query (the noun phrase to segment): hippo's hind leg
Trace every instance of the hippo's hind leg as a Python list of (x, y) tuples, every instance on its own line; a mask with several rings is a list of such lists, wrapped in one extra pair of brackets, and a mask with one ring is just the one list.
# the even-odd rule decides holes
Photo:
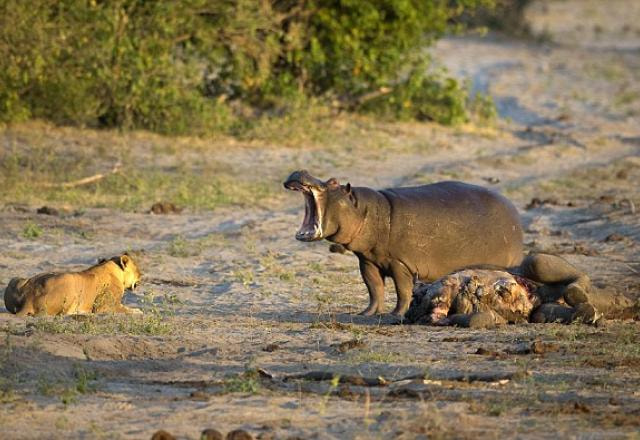
[(391, 268), (391, 275), (394, 281), (397, 295), (397, 305), (391, 313), (398, 316), (403, 316), (408, 309), (411, 301), (414, 283), (414, 279), (413, 275), (405, 265), (399, 262), (397, 263), (392, 263)]
[[(555, 291), (557, 296), (563, 296), (568, 305), (575, 306), (582, 303), (589, 303), (589, 292), (591, 288), (591, 284), (588, 276), (579, 270), (564, 259), (558, 256), (547, 254), (533, 254), (526, 257), (520, 266), (523, 276), (549, 286), (550, 292)], [(559, 298), (544, 298), (543, 301), (554, 301)]]
[(530, 322), (535, 323), (568, 323), (572, 322), (573, 316), (573, 308), (562, 304), (554, 303), (548, 303), (540, 305), (537, 309), (535, 309), (530, 317)]
[(588, 303), (581, 303), (574, 307), (570, 307), (562, 304), (552, 303), (546, 303), (538, 307), (531, 315), (530, 322), (537, 323), (561, 323), (568, 324), (574, 322), (579, 322), (593, 324), (597, 322), (601, 317), (601, 315), (594, 306)]
[(586, 275), (564, 259), (558, 256), (549, 254), (538, 253), (526, 256), (523, 260), (520, 266), (525, 277), (541, 283), (548, 284), (561, 283), (568, 284), (586, 276)]
[(448, 325), (450, 325), (467, 328), (478, 329), (488, 329), (493, 328), (497, 325), (506, 323), (503, 319), (490, 311), (483, 311), (464, 314), (455, 314), (447, 317)]
[(369, 316), (378, 313), (382, 313), (384, 301), (384, 279), (380, 269), (370, 261), (367, 260), (362, 257), (359, 257), (359, 263), (361, 275), (368, 289), (370, 300), (370, 304), (364, 311), (359, 314)]

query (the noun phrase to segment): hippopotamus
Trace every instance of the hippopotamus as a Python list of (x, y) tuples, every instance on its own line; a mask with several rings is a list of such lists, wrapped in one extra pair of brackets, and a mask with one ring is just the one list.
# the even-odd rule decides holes
[(323, 239), (339, 244), (357, 256), (361, 275), (368, 290), (370, 301), (368, 307), (360, 314), (369, 315), (383, 313), (385, 277), (392, 277), (396, 289), (397, 303), (391, 314), (403, 315), (410, 305), (414, 280), (430, 282), (455, 271), (476, 266), (485, 266), (505, 268), (519, 265), (523, 258), (523, 232), (518, 212), (511, 202), (499, 194), (483, 187), (456, 181), (446, 181), (427, 185), (377, 190), (365, 187), (352, 187), (349, 183), (342, 185), (334, 177), (324, 182), (304, 170), (294, 172), (283, 182), (286, 189), (302, 192), (305, 200), (305, 217), (295, 238), (305, 242)]

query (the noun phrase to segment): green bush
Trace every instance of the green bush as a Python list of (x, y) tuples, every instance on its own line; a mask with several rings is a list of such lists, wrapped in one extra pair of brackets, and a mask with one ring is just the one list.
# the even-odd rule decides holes
[[(441, 73), (431, 73), (426, 65), (424, 49), (447, 30), (463, 13), (494, 4), (494, 0), (192, 0), (170, 1), (127, 0), (1, 0), (0, 5), (0, 121), (17, 121), (39, 117), (61, 124), (147, 129), (168, 133), (203, 133), (236, 128), (263, 111), (278, 114), (294, 111), (296, 104), (311, 97), (334, 101), (351, 110), (371, 111), (395, 117), (431, 119), (450, 124), (465, 118), (466, 89)], [(376, 96), (381, 89), (389, 92)]]
[(469, 26), (485, 26), (498, 31), (517, 36), (531, 36), (531, 29), (525, 19), (525, 10), (532, 2), (532, 0), (495, 0), (495, 4), (490, 7), (480, 7), (472, 15), (464, 14), (460, 20)]
[(164, 2), (132, 1), (37, 0), (28, 2), (20, 0), (3, 0), (0, 4), (0, 120), (23, 120), (31, 117), (42, 118), (63, 124), (132, 128), (139, 127), (156, 131), (177, 133), (210, 129), (223, 120), (214, 100), (205, 98), (201, 91), (202, 61), (198, 55), (198, 45), (189, 41), (199, 37), (198, 30), (207, 28), (199, 25), (198, 18), (193, 12), (201, 1)]
[(379, 96), (363, 104), (360, 109), (388, 117), (404, 119), (430, 120), (445, 124), (454, 124), (466, 121), (468, 117), (467, 106), (468, 97), (467, 88), (454, 79), (446, 76), (442, 73), (428, 73), (425, 66), (419, 64), (417, 68), (408, 75), (407, 79)]
[[(300, 7), (294, 1), (274, 1), (262, 12), (261, 17), (270, 17), (269, 26), (261, 28), (263, 37), (258, 39), (260, 44), (252, 39), (245, 41), (246, 45), (228, 44), (223, 51), (227, 60), (220, 74), (211, 80), (211, 89), (234, 98), (240, 98), (260, 108), (282, 108), (282, 97), (286, 97), (284, 107), (297, 94), (329, 98), (352, 110), (363, 110), (403, 118), (429, 119), (444, 123), (455, 123), (466, 119), (466, 88), (441, 72), (430, 72), (425, 48), (453, 27), (451, 23), (465, 12), (473, 11), (480, 7), (491, 8), (495, 0), (313, 0)], [(255, 53), (248, 47), (260, 47)]]

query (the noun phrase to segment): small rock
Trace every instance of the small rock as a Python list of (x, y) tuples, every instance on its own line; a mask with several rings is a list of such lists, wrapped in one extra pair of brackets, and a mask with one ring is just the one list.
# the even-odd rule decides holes
[(608, 403), (611, 405), (618, 406), (623, 404), (623, 402), (618, 398), (614, 397), (610, 397)]
[(236, 430), (234, 430), (228, 433), (226, 437), (226, 440), (253, 440), (253, 436), (244, 430), (240, 429)]
[(352, 400), (357, 397), (357, 394), (353, 392), (348, 384), (341, 384), (338, 389), (338, 395), (343, 399)]
[(151, 440), (176, 440), (176, 438), (171, 434), (164, 430), (158, 430), (152, 435)]
[(589, 407), (585, 404), (581, 402), (574, 402), (573, 407), (574, 411), (577, 412), (585, 413), (589, 413), (591, 412)]
[(536, 340), (529, 344), (525, 342), (519, 344), (513, 349), (509, 349), (505, 351), (509, 354), (525, 355), (528, 354), (536, 354), (540, 355), (545, 353), (558, 351), (561, 347), (557, 344), (549, 343), (545, 343), (539, 340)]
[(157, 215), (170, 214), (178, 214), (182, 212), (183, 208), (178, 208), (175, 204), (168, 202), (158, 202), (153, 204), (149, 212)]
[(601, 195), (598, 200), (603, 203), (614, 203), (616, 200), (615, 196), (611, 195)]
[(545, 343), (541, 341), (537, 340), (532, 343), (530, 348), (530, 352), (534, 354), (543, 354), (549, 352), (554, 352), (558, 351), (560, 347), (558, 344), (550, 343)]
[(474, 354), (483, 355), (493, 355), (498, 353), (498, 352), (480, 347), (481, 348), (478, 348)]
[(474, 354), (482, 355), (497, 358), (505, 358), (504, 353), (501, 353), (497, 351), (493, 350), (486, 349), (482, 347), (479, 347)]
[(347, 341), (337, 344), (333, 344), (332, 347), (335, 347), (339, 352), (343, 353), (349, 350), (359, 348), (365, 347), (367, 344), (363, 341), (359, 339), (355, 339)]
[(553, 198), (540, 199), (540, 198), (535, 197), (531, 199), (531, 201), (525, 207), (526, 210), (535, 209), (533, 208), (538, 208), (544, 205), (558, 205), (559, 203), (557, 199)]
[(622, 169), (617, 172), (615, 176), (617, 179), (621, 179), (622, 180), (627, 179), (629, 174), (628, 170), (624, 169)]
[(262, 350), (266, 352), (273, 352), (281, 348), (279, 344), (275, 343), (271, 343), (267, 345), (262, 349)]
[(273, 373), (271, 373), (261, 368), (258, 368), (256, 371), (260, 378), (269, 379), (274, 379), (274, 377)]
[(38, 214), (54, 216), (59, 216), (59, 212), (57, 209), (47, 206), (43, 206), (39, 208), (38, 208), (36, 212)]
[(622, 241), (626, 238), (624, 235), (617, 233), (611, 233), (613, 234), (609, 234), (604, 240), (606, 242), (617, 242)]
[(530, 202), (525, 206), (525, 209), (528, 210), (540, 207), (543, 204), (541, 199), (537, 198), (532, 198)]
[(203, 430), (200, 437), (200, 440), (223, 440), (224, 438), (222, 434), (222, 433), (215, 429), (209, 428), (204, 430)]
[(190, 393), (190, 398), (194, 400), (203, 401), (207, 401), (209, 400), (209, 396), (206, 392), (199, 390), (197, 390)]
[(581, 243), (577, 242), (573, 244), (573, 248), (571, 253), (584, 255), (587, 256), (595, 256), (599, 255), (598, 251), (583, 243)]

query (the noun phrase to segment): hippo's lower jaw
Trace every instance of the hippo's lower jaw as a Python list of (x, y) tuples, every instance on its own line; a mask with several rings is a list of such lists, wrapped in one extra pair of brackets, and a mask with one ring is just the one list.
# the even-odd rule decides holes
[(319, 240), (323, 238), (321, 233), (317, 226), (313, 226), (315, 227), (311, 230), (306, 230), (300, 229), (296, 234), (296, 239), (300, 241), (307, 242)]
[(316, 200), (316, 195), (312, 189), (303, 188), (302, 191), (305, 201), (305, 214), (302, 226), (300, 228), (296, 234), (296, 240), (308, 242), (322, 239), (323, 237), (322, 231), (321, 214), (318, 204)]

